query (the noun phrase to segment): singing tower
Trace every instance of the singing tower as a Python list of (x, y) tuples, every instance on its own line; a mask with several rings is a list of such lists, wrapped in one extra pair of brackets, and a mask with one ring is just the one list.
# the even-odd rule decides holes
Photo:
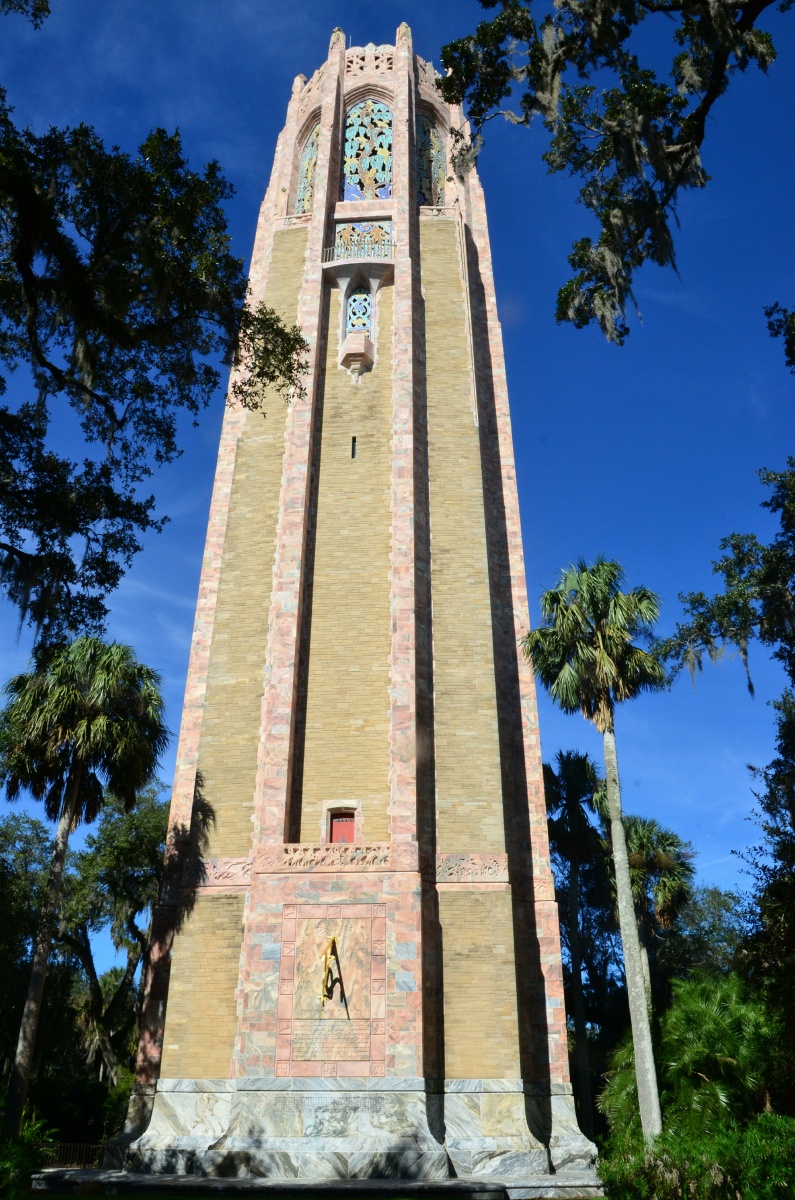
[(377, 1177), (504, 1180), (513, 1195), (596, 1195), (589, 1164), (593, 1148), (576, 1127), (569, 1077), (558, 920), (549, 857), (533, 677), (518, 651), (528, 612), (505, 371), (482, 189), (475, 170), (455, 175), (448, 132), (464, 120), (439, 97), (434, 69), (413, 53), (409, 28), (402, 24), (394, 44), (351, 49), (335, 29), (326, 62), (308, 79), (296, 77), (258, 225), (251, 267), (252, 294), (301, 327), (309, 346), (304, 398), (264, 397), (265, 416), (228, 405), (223, 427), (196, 616), (173, 794), (166, 877), (156, 917), (133, 1112), (147, 1127), (127, 1151), (128, 1170), (304, 1179)]

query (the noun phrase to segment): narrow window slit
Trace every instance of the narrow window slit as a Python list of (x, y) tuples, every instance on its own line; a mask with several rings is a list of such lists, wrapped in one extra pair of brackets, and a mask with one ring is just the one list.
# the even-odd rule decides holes
[(353, 436), (351, 442), (351, 458), (355, 460), (356, 454), (356, 436)]

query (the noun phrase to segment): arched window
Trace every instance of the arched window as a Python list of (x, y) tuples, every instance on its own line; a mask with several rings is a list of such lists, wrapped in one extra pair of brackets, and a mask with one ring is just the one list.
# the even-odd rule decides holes
[(354, 105), (347, 114), (345, 130), (342, 199), (346, 201), (368, 200), (389, 198), (392, 194), (392, 111), (384, 104), (371, 98)]
[(318, 144), (320, 128), (318, 123), (309, 135), (305, 143), (300, 157), (297, 196), (295, 210), (297, 214), (307, 213), (312, 211), (313, 198), (317, 161)]
[(346, 322), (346, 333), (357, 332), (370, 333), (372, 328), (372, 296), (370, 290), (365, 287), (357, 287), (350, 294), (347, 301)]
[(420, 205), (440, 205), (444, 203), (444, 197), (446, 168), (444, 140), (429, 117), (420, 114), (417, 120), (416, 136), (418, 201)]

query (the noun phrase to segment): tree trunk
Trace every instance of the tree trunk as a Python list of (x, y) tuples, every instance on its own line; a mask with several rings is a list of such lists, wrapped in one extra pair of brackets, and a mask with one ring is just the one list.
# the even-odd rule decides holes
[(641, 960), (641, 964), (647, 1000), (647, 1006), (651, 1015), (652, 1009), (652, 1004), (651, 981), (647, 936), (644, 917), (641, 914), (637, 919), (638, 936), (639, 942)]
[(620, 927), (630, 1012), (640, 1115), (644, 1139), (649, 1142), (662, 1131), (661, 1113), (639, 939), (631, 885), (622, 809), (614, 732), (612, 728), (603, 732), (606, 783)]
[(27, 1097), (33, 1062), (36, 1035), (41, 1009), (51, 945), (61, 898), (64, 868), (69, 836), (76, 812), (82, 769), (78, 764), (70, 774), (65, 801), (57, 827), (47, 884), (47, 898), (34, 949), (29, 985), (22, 1016), (14, 1064), (10, 1075), (8, 1099), (4, 1124), (7, 1135), (14, 1137), (18, 1134)]
[(575, 1039), (574, 1063), (577, 1077), (580, 1106), (580, 1127), (587, 1137), (593, 1140), (593, 1106), (591, 1088), (585, 1008), (582, 981), (582, 956), (579, 926), (579, 860), (573, 855), (570, 862), (569, 895), (569, 937), (571, 957), (571, 977), (572, 1011)]

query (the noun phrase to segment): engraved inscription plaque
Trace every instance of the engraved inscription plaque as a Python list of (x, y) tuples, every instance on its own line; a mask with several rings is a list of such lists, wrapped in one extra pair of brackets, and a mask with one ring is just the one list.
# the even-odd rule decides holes
[(334, 1061), (366, 1061), (370, 1054), (370, 1023), (366, 1020), (334, 1021), (322, 1020), (307, 1021), (299, 1020), (293, 1023), (292, 1056), (294, 1060), (305, 1061), (327, 1060)]

